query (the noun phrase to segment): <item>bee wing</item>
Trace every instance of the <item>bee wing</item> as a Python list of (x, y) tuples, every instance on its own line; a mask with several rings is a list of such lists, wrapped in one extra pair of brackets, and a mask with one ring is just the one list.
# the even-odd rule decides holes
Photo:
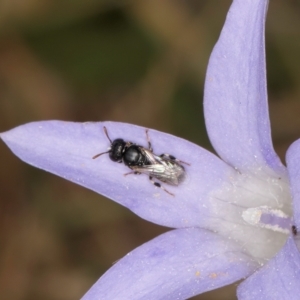
[(147, 159), (150, 163), (151, 165), (160, 164), (161, 164), (162, 159), (158, 156), (157, 156), (150, 151), (150, 150), (144, 148), (142, 149), (141, 149), (143, 153), (147, 158)]
[(167, 163), (157, 163), (150, 165), (138, 166), (130, 167), (133, 168), (131, 169), (140, 173), (146, 174), (155, 178), (161, 181), (171, 185), (176, 185), (176, 186), (181, 182), (184, 177), (184, 170), (180, 165)]

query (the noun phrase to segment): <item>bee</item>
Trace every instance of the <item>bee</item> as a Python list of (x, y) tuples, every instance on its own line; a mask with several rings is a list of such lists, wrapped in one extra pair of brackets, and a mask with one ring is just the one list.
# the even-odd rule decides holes
[(93, 155), (93, 160), (104, 154), (109, 154), (109, 158), (114, 162), (123, 163), (133, 171), (124, 174), (124, 176), (131, 174), (145, 174), (149, 176), (149, 179), (153, 185), (162, 189), (173, 197), (174, 195), (158, 182), (154, 180), (155, 179), (167, 184), (174, 186), (178, 186), (184, 179), (186, 174), (185, 169), (182, 164), (190, 165), (189, 164), (177, 159), (173, 155), (165, 154), (157, 155), (153, 153), (153, 149), (149, 138), (148, 129), (146, 129), (146, 137), (148, 144), (148, 148), (144, 148), (144, 147), (128, 141), (124, 141), (123, 139), (119, 138), (112, 141), (108, 134), (107, 128), (104, 125), (103, 130), (110, 143), (110, 148), (108, 151), (100, 153), (94, 156)]

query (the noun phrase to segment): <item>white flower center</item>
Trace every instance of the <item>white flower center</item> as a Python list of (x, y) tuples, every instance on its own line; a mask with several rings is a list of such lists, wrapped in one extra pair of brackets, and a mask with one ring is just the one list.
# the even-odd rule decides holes
[(211, 218), (209, 229), (213, 230), (226, 237), (237, 242), (242, 245), (244, 251), (251, 255), (255, 260), (262, 264), (264, 263), (276, 254), (284, 244), (292, 227), (292, 217), (291, 198), (287, 174), (276, 174), (273, 170), (260, 168), (244, 174), (237, 171), (230, 174), (227, 183), (223, 185), (220, 189), (211, 194), (211, 211), (214, 218)]

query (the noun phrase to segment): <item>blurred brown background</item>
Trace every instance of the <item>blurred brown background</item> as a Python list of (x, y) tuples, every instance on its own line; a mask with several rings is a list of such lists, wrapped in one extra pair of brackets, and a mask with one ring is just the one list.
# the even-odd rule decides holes
[[(103, 0), (0, 0), (0, 130), (4, 131), (21, 124), (35, 120), (58, 119), (77, 121), (89, 121), (112, 120), (128, 122), (172, 133), (211, 149), (205, 131), (202, 110), (202, 101), (204, 77), (210, 52), (218, 37), (231, 1), (226, 0), (137, 0), (133, 1)], [(35, 169), (20, 161), (0, 142), (0, 299), (19, 300), (66, 300), (77, 299), (116, 261), (134, 248), (167, 230), (139, 218), (126, 209), (90, 191), (40, 170)], [(300, 0), (277, 0), (270, 3), (267, 27), (267, 54), (270, 110), (275, 148), (283, 160), (287, 148), (292, 141), (300, 137)], [(193, 299), (235, 299), (235, 285), (198, 296)]]

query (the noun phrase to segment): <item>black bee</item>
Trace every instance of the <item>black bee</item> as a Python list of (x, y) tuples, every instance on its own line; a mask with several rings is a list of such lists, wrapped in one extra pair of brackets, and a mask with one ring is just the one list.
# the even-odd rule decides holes
[(162, 154), (159, 156), (153, 153), (152, 145), (151, 144), (148, 133), (148, 129), (146, 129), (146, 136), (148, 144), (148, 149), (128, 141), (127, 142), (119, 138), (112, 141), (109, 136), (106, 128), (104, 125), (103, 129), (110, 143), (110, 149), (105, 152), (97, 154), (92, 158), (94, 159), (104, 154), (108, 153), (111, 160), (115, 162), (123, 163), (133, 171), (125, 174), (125, 176), (131, 174), (144, 174), (148, 175), (151, 182), (156, 186), (162, 189), (170, 195), (175, 196), (173, 194), (163, 187), (160, 183), (153, 180), (153, 178), (170, 185), (177, 186), (185, 179), (185, 170), (182, 164), (189, 164), (177, 159), (173, 156), (168, 154)]

